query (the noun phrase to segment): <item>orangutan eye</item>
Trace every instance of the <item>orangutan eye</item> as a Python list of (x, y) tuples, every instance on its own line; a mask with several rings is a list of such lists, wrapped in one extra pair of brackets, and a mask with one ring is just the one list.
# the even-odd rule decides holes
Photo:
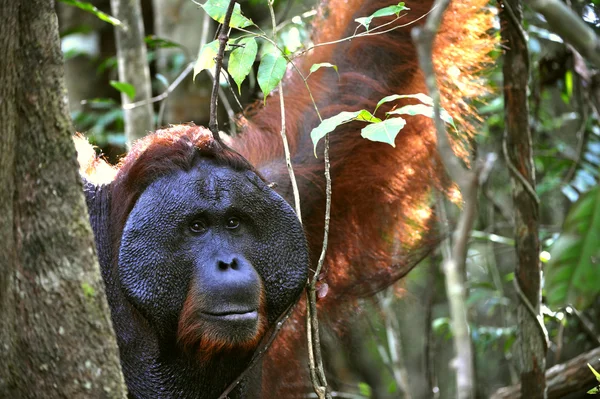
[(226, 224), (226, 228), (229, 229), (236, 229), (239, 227), (240, 223), (239, 219), (235, 217), (231, 217), (227, 220)]
[(201, 221), (196, 220), (191, 223), (189, 227), (190, 231), (197, 234), (202, 233), (206, 230), (206, 228), (205, 224)]

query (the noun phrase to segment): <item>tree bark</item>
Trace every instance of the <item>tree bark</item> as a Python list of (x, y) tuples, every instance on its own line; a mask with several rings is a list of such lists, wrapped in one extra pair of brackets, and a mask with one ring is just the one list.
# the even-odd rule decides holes
[(514, 208), (516, 249), (518, 261), (515, 274), (516, 284), (520, 300), (517, 311), (518, 319), (518, 341), (516, 347), (518, 351), (522, 398), (546, 398), (545, 361), (547, 348), (542, 326), (536, 317), (540, 315), (541, 289), (541, 264), (539, 260), (540, 245), (539, 240), (539, 206), (535, 188), (535, 172), (533, 164), (532, 142), (528, 119), (529, 115), (527, 93), (529, 70), (527, 43), (521, 26), (522, 12), (520, 0), (505, 0), (500, 13), (502, 42), (506, 48), (503, 67), (504, 85), (506, 135), (504, 144), (506, 161), (510, 171)]
[(115, 27), (119, 77), (121, 82), (131, 84), (135, 89), (135, 96), (132, 100), (126, 93), (121, 93), (122, 106), (137, 102), (143, 103), (131, 109), (125, 109), (125, 135), (129, 145), (135, 140), (145, 136), (149, 132), (154, 130), (154, 117), (152, 105), (149, 101), (151, 97), (151, 89), (150, 74), (147, 59), (147, 52), (144, 40), (144, 28), (140, 0), (111, 0), (111, 6), (114, 17), (120, 20), (124, 25)]
[(0, 50), (2, 54), (0, 61), (0, 121), (0, 216), (0, 348), (0, 398), (80, 398), (125, 397), (126, 390), (120, 367), (117, 344), (113, 333), (84, 200), (74, 147), (71, 140), (72, 128), (63, 81), (63, 63), (53, 0), (0, 0)]

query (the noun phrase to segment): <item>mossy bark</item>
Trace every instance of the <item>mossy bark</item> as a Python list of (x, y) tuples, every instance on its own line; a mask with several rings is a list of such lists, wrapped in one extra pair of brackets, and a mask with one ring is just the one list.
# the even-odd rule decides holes
[(15, 398), (80, 398), (124, 398), (126, 390), (121, 372), (116, 342), (111, 324), (80, 181), (74, 147), (70, 137), (73, 132), (63, 80), (63, 63), (53, 0), (0, 0), (0, 77), (0, 196), (0, 397)]

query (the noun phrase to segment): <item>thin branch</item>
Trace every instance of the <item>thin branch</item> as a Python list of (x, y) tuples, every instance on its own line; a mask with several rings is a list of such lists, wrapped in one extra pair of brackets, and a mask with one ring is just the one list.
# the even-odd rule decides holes
[(577, 139), (577, 144), (575, 152), (576, 154), (572, 164), (565, 176), (562, 180), (562, 185), (568, 185), (574, 177), (576, 172), (580, 165), (583, 156), (586, 140), (586, 129), (588, 120), (587, 109), (584, 104), (581, 111), (581, 123), (575, 135)]
[[(427, 17), (437, 6), (433, 6), (431, 10), (419, 17), (412, 21), (408, 23), (394, 26), (389, 29), (381, 31), (381, 29), (394, 24), (397, 21), (405, 16), (405, 14), (399, 16), (393, 20), (383, 24), (379, 25), (368, 31), (362, 32), (358, 34), (354, 34), (350, 36), (340, 39), (334, 41), (319, 43), (302, 50), (291, 57), (292, 58), (296, 58), (313, 49), (319, 47), (337, 44), (357, 38), (369, 36), (373, 36), (387, 33), (405, 27), (409, 26), (416, 23), (422, 19)], [(362, 25), (358, 24), (357, 29)]]
[(311, 352), (315, 361), (310, 363), (311, 373), (311, 378), (315, 373), (317, 378), (312, 379), (314, 389), (320, 399), (325, 398), (331, 398), (331, 394), (327, 392), (327, 382), (322, 361), (316, 301), (316, 285), (323, 266), (328, 245), (329, 226), (330, 222), (331, 196), (331, 182), (329, 152), (329, 134), (325, 134), (325, 139), (324, 154), (326, 185), (326, 203), (324, 233), (323, 244), (322, 249), (315, 273), (307, 286), (307, 306), (310, 310), (309, 326), (308, 331), (311, 333), (309, 343), (309, 355)]
[[(281, 123), (281, 129), (280, 133), (282, 138), (287, 169), (290, 177), (297, 216), (302, 225), (302, 219), (300, 197), (297, 183), (291, 160), (291, 155), (286, 133), (286, 128), (285, 107), (283, 85), (280, 80), (278, 87), (280, 103)], [(276, 28), (277, 28), (275, 15), (273, 7), (273, 1), (269, 0), (268, 3), (268, 7), (270, 12), (273, 29), (273, 37), (272, 42), (274, 43), (276, 35)]]
[(218, 399), (229, 399), (228, 395), (234, 390), (237, 386), (248, 374), (269, 349), (275, 339), (297, 304), (299, 299), (299, 296), (277, 320), (271, 332), (263, 337), (257, 350), (246, 368), (223, 392)]
[(212, 133), (214, 138), (217, 142), (221, 143), (218, 126), (217, 113), (219, 85), (219, 79), (222, 66), (225, 48), (229, 38), (230, 22), (233, 10), (235, 4), (235, 0), (230, 0), (218, 37), (219, 43), (219, 49), (215, 59), (216, 62), (212, 92), (211, 96), (210, 109), (209, 129)]
[(408, 377), (408, 372), (406, 368), (402, 351), (403, 343), (399, 333), (400, 327), (400, 323), (396, 314), (392, 307), (393, 299), (395, 295), (393, 287), (389, 287), (382, 295), (381, 307), (382, 315), (384, 321), (390, 362), (389, 366), (393, 373), (393, 377), (397, 387), (398, 393), (405, 399), (413, 399), (409, 388)]
[[(326, 208), (324, 238), (323, 247), (315, 275), (309, 283), (307, 287), (307, 338), (311, 380), (313, 384), (314, 391), (320, 399), (327, 399), (331, 398), (331, 394), (327, 392), (327, 383), (322, 360), (319, 329), (316, 302), (316, 282), (324, 261), (327, 245), (329, 226), (330, 205), (331, 193), (331, 182), (329, 172), (329, 168), (328, 137), (326, 137), (325, 152), (325, 171), (327, 190)], [(300, 220), (302, 223), (300, 200), (296, 180), (291, 162), (291, 158), (285, 130), (285, 112), (283, 86), (280, 81), (279, 86), (280, 105), (282, 126), (281, 131), (288, 171), (291, 179), (297, 213)], [(268, 2), (273, 28), (273, 44), (275, 41), (277, 25), (273, 5), (273, 1), (269, 0)], [(310, 89), (309, 93), (320, 119), (320, 114), (319, 114)], [(295, 68), (300, 74), (305, 82), (307, 89), (308, 86), (304, 77), (297, 68)]]
[(125, 104), (121, 107), (125, 110), (128, 110), (143, 106), (147, 104), (151, 104), (166, 99), (181, 83), (193, 69), (194, 63), (189, 63), (186, 67), (177, 77), (167, 88), (164, 92), (158, 95), (147, 100), (144, 100), (128, 104)]

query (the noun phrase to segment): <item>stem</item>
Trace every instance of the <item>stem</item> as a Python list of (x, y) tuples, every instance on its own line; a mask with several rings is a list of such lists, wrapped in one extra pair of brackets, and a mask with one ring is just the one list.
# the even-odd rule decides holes
[(212, 132), (214, 139), (221, 144), (221, 139), (219, 135), (219, 130), (218, 126), (217, 113), (219, 85), (219, 81), (225, 49), (229, 36), (229, 26), (233, 9), (235, 4), (235, 0), (230, 0), (223, 23), (218, 36), (219, 43), (219, 49), (216, 57), (215, 58), (216, 61), (213, 85), (211, 96), (209, 128)]

